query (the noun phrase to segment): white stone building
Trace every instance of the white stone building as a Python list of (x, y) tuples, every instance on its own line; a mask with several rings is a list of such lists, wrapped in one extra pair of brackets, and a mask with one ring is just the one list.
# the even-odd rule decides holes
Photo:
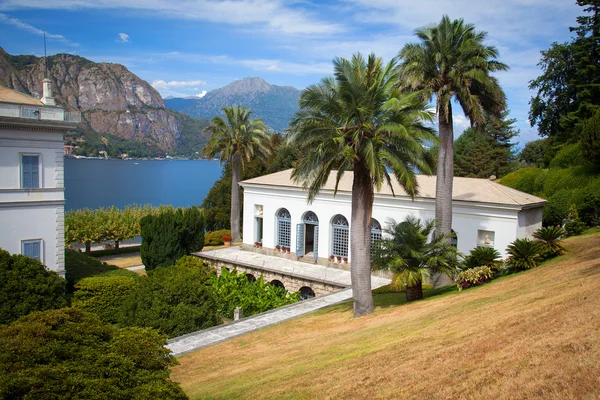
[(64, 145), (63, 136), (68, 129), (73, 129), (81, 119), (80, 112), (67, 112), (64, 108), (55, 106), (52, 96), (50, 80), (44, 79), (44, 95), (41, 100), (26, 95), (0, 86), (0, 248), (14, 254), (22, 254), (38, 259), (51, 270), (64, 277), (64, 181), (63, 164)]
[[(244, 190), (243, 242), (250, 246), (260, 241), (267, 250), (279, 245), (288, 247), (299, 256), (304, 256), (325, 261), (331, 256), (351, 258), (349, 240), (349, 227), (351, 220), (351, 200), (352, 172), (346, 172), (340, 181), (337, 194), (334, 198), (335, 172), (331, 175), (327, 183), (312, 204), (307, 204), (307, 193), (291, 179), (291, 169), (276, 173), (247, 180), (240, 183)], [(541, 227), (543, 206), (548, 202), (542, 199), (507, 187), (486, 179), (458, 178), (454, 179), (453, 200), (453, 219), (452, 228), (456, 235), (455, 242), (459, 251), (465, 254), (477, 246), (490, 246), (498, 250), (502, 256), (506, 258), (506, 248), (514, 239), (530, 237), (534, 231)], [(380, 238), (382, 229), (391, 218), (400, 223), (409, 214), (426, 221), (435, 217), (435, 196), (436, 176), (418, 175), (420, 195), (412, 201), (394, 180), (394, 196), (387, 184), (382, 185), (381, 191), (375, 193), (372, 218), (372, 240)]]

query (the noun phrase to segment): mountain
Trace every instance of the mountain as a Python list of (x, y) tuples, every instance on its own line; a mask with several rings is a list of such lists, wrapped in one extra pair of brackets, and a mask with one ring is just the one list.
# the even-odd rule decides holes
[(292, 116), (298, 109), (298, 101), (301, 91), (292, 87), (271, 85), (263, 79), (255, 77), (235, 81), (224, 87), (210, 91), (204, 97), (193, 99), (173, 98), (165, 101), (167, 107), (184, 113), (193, 117), (210, 119), (215, 116), (222, 115), (222, 108), (229, 105), (236, 105), (248, 107), (253, 111), (253, 116), (262, 118), (271, 129), (277, 131), (282, 131), (287, 127)]
[[(145, 146), (172, 153), (177, 152), (182, 146), (186, 147), (186, 138), (193, 134), (185, 130), (191, 126), (198, 128), (198, 121), (189, 121), (190, 118), (166, 108), (162, 97), (152, 86), (132, 73), (124, 65), (108, 63), (96, 63), (78, 56), (67, 54), (59, 54), (47, 58), (48, 77), (52, 82), (53, 94), (58, 105), (82, 112), (82, 122), (78, 128), (83, 136), (94, 134), (106, 134), (141, 143)], [(27, 55), (9, 55), (0, 46), (0, 84), (21, 92), (40, 98), (42, 93), (42, 81), (45, 69), (45, 59)], [(202, 135), (202, 131), (195, 134)]]

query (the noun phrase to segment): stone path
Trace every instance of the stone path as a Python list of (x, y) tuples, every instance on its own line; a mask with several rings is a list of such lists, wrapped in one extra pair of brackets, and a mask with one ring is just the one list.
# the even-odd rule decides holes
[[(351, 287), (351, 281), (350, 271), (341, 269), (328, 267), (317, 264), (311, 264), (281, 257), (266, 255), (249, 251), (244, 251), (238, 246), (233, 246), (225, 248), (209, 251), (193, 253), (198, 256), (215, 260), (222, 260), (228, 262), (251, 266), (257, 268), (263, 268), (283, 274), (288, 274), (293, 277), (304, 277), (310, 280), (335, 283), (343, 287)], [(376, 288), (390, 283), (390, 279), (377, 276), (372, 276), (372, 287)]]
[(173, 353), (173, 355), (178, 356), (234, 338), (242, 335), (298, 317), (305, 315), (326, 307), (348, 300), (352, 298), (352, 293), (351, 289), (344, 289), (337, 292), (296, 303), (223, 325), (192, 333), (175, 338), (169, 340), (167, 346)]
[(126, 267), (125, 269), (132, 271), (140, 270), (145, 269), (145, 266), (144, 265), (140, 265), (138, 266)]

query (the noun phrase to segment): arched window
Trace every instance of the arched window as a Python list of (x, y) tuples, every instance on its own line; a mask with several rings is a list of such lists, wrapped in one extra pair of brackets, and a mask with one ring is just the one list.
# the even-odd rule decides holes
[(457, 248), (458, 242), (458, 238), (456, 232), (453, 230), (451, 230), (450, 238), (450, 242), (453, 247)]
[(318, 224), (318, 219), (317, 215), (313, 212), (311, 211), (309, 211), (305, 213), (303, 217), (303, 222), (307, 224), (319, 225)]
[(349, 237), (349, 225), (347, 219), (342, 215), (338, 215), (340, 214), (334, 216), (331, 223), (332, 229), (332, 255), (342, 257), (348, 257)]
[(371, 221), (370, 227), (371, 231), (371, 246), (373, 246), (376, 241), (382, 239), (382, 229), (380, 224), (377, 220), (372, 218)]
[(284, 285), (281, 281), (277, 280), (273, 280), (269, 283), (274, 286), (282, 289), (285, 290), (285, 286)]
[(371, 257), (372, 255), (373, 257), (376, 240), (377, 241), (382, 239), (382, 229), (380, 224), (376, 219), (372, 218), (371, 221), (370, 227), (371, 249)]
[(299, 291), (299, 296), (300, 300), (304, 300), (312, 298), (316, 297), (315, 296), (315, 294), (313, 290), (309, 287), (303, 286), (305, 287), (301, 287)]
[(283, 208), (278, 211), (277, 216), (277, 231), (276, 244), (280, 246), (290, 247), (291, 237), (291, 216), (288, 210)]

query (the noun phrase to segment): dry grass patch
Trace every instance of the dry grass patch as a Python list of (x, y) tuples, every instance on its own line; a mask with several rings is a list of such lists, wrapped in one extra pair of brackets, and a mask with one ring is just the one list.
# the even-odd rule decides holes
[(102, 261), (116, 266), (120, 268), (125, 268), (142, 265), (140, 253), (132, 253), (134, 254), (120, 255), (102, 257), (97, 258)]
[(484, 286), (400, 306), (390, 306), (390, 295), (399, 300), (405, 294), (375, 295), (378, 306), (374, 314), (356, 319), (352, 317), (351, 304), (344, 304), (323, 312), (295, 320), (192, 353), (179, 359), (180, 365), (173, 369), (173, 379), (179, 381), (191, 398), (229, 399), (234, 398), (487, 398), (499, 399), (522, 398), (600, 399), (600, 233), (566, 240), (569, 255), (551, 261), (536, 269), (497, 280)]

